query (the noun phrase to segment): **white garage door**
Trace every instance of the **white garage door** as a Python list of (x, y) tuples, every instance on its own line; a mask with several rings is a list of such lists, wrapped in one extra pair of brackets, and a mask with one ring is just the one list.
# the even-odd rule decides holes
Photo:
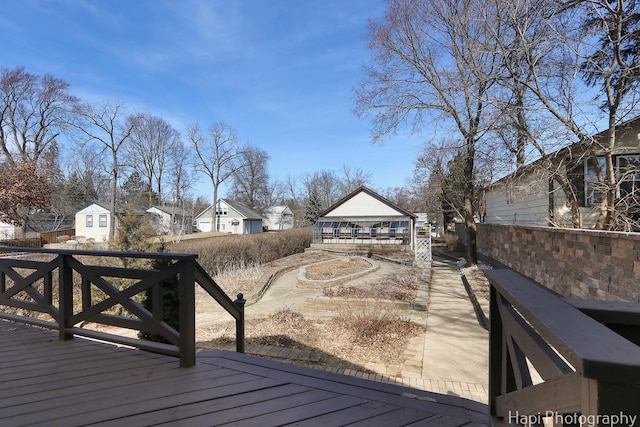
[(198, 229), (203, 232), (207, 232), (212, 231), (212, 222), (210, 221), (200, 221), (198, 224)]

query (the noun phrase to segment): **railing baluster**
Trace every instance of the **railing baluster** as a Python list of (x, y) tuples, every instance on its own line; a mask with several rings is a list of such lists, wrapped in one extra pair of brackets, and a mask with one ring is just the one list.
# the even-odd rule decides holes
[(69, 320), (73, 314), (73, 279), (72, 270), (69, 265), (67, 259), (68, 255), (59, 254), (58, 258), (59, 264), (59, 320), (58, 318), (59, 336), (59, 340), (68, 340), (73, 338), (73, 334), (70, 334), (65, 330), (73, 325), (69, 325)]
[(53, 287), (52, 272), (50, 271), (45, 275), (44, 280), (44, 296), (46, 303), (50, 306), (52, 305), (53, 301)]
[(82, 306), (83, 311), (89, 308), (92, 304), (91, 285), (90, 281), (85, 278), (82, 278), (81, 284)]
[(162, 282), (154, 284), (151, 291), (151, 299), (152, 314), (155, 320), (162, 321), (164, 318), (164, 310), (163, 306), (164, 296)]
[(179, 277), (180, 285), (180, 328), (179, 332), (180, 336), (180, 367), (190, 367), (196, 364), (195, 333), (195, 274), (196, 262), (194, 258), (193, 260), (185, 260), (181, 261)]
[(237, 298), (234, 302), (234, 305), (236, 305), (240, 311), (241, 315), (236, 321), (236, 351), (240, 353), (245, 353), (245, 321), (244, 310), (246, 302), (246, 298), (245, 300), (242, 293), (238, 293)]

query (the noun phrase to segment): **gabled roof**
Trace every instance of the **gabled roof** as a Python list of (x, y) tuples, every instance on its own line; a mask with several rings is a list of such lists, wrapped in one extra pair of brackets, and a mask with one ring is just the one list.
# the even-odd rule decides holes
[(415, 214), (408, 211), (404, 209), (370, 189), (365, 186), (360, 186), (352, 192), (347, 195), (340, 200), (335, 203), (325, 210), (319, 213), (319, 217), (322, 217), (326, 215), (337, 208), (346, 203), (357, 195), (361, 193), (366, 194), (384, 204), (397, 211), (402, 215), (411, 217), (415, 219)]
[[(245, 219), (254, 220), (262, 220), (262, 215), (254, 210), (239, 202), (233, 201), (226, 199), (219, 199), (219, 201), (225, 204), (231, 208), (235, 211), (242, 217)], [(204, 215), (210, 211), (213, 217), (214, 205), (210, 205), (195, 217), (196, 219), (203, 218), (209, 218)]]
[(220, 200), (224, 202), (229, 206), (235, 210), (242, 216), (246, 219), (262, 219), (262, 215), (254, 210), (243, 204), (242, 203), (225, 199)]
[(99, 203), (95, 202), (93, 202), (86, 206), (74, 213), (77, 214), (81, 212), (94, 205), (105, 210), (110, 212), (110, 209)]
[(154, 206), (148, 209), (147, 208), (147, 212), (152, 209), (156, 209), (160, 211), (170, 215), (174, 215), (189, 216), (190, 214), (180, 207), (176, 206), (164, 205), (166, 206)]
[[(584, 146), (581, 142), (574, 142), (566, 146), (560, 148), (553, 152), (549, 153), (542, 157), (537, 159), (531, 163), (527, 164), (499, 179), (489, 184), (484, 188), (488, 190), (514, 179), (518, 178), (531, 172), (538, 170), (538, 166), (545, 161), (551, 160), (558, 158), (573, 160), (577, 159), (580, 160), (588, 148)], [(616, 132), (623, 130), (627, 130), (640, 123), (640, 115), (616, 125)], [(606, 137), (608, 130), (604, 130), (591, 136), (595, 141)]]

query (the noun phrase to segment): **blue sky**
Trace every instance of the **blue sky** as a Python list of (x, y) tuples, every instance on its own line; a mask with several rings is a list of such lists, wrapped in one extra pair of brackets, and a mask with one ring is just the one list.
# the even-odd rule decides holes
[[(373, 189), (403, 186), (413, 170), (413, 164), (423, 141), (409, 135), (400, 135), (375, 146), (371, 141), (368, 122), (355, 117), (353, 88), (362, 77), (362, 65), (370, 60), (366, 37), (366, 25), (369, 19), (378, 20), (383, 16), (386, 7), (383, 0), (134, 0), (1, 0), (0, 39), (2, 50), (0, 67), (9, 68), (24, 66), (28, 72), (39, 74), (49, 73), (70, 83), (74, 94), (88, 102), (112, 99), (124, 101), (132, 110), (149, 112), (162, 117), (183, 133), (187, 124), (198, 121), (204, 128), (215, 122), (225, 122), (236, 129), (240, 142), (249, 142), (270, 154), (269, 169), (272, 177), (283, 181), (289, 174), (297, 177), (320, 170), (340, 170), (343, 164), (371, 173)], [(206, 195), (211, 191), (205, 180), (195, 193)]]

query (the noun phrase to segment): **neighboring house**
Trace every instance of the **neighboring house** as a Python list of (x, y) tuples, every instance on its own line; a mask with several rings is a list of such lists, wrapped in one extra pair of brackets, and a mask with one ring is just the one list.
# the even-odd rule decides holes
[[(109, 209), (97, 203), (93, 203), (75, 214), (75, 221), (76, 237), (85, 237), (88, 241), (101, 242), (105, 242), (109, 240), (110, 232), (112, 226), (111, 221), (111, 217)], [(116, 218), (116, 228), (117, 226), (117, 216)]]
[[(564, 192), (546, 169), (541, 168), (542, 159), (530, 164), (492, 184), (485, 189), (485, 222), (499, 224), (514, 224), (532, 226), (550, 226), (571, 227), (572, 222), (570, 210)], [(599, 213), (598, 207), (599, 195), (597, 188), (598, 183), (592, 161), (578, 144), (574, 144), (545, 157), (551, 160), (553, 167), (564, 173), (569, 167), (567, 175), (577, 192), (584, 228), (591, 228), (595, 226)], [(637, 165), (640, 161), (640, 116), (618, 127), (616, 145), (613, 154), (614, 167), (619, 178), (629, 165)], [(618, 191), (618, 195), (638, 191), (640, 184), (640, 174), (631, 173), (623, 180)], [(596, 153), (604, 168), (602, 153)], [(594, 136), (598, 138), (606, 138), (604, 132)]]
[(357, 189), (321, 213), (313, 229), (313, 243), (332, 244), (385, 244), (408, 245), (413, 246), (416, 215), (401, 208), (385, 198), (366, 187), (362, 186)]
[(253, 234), (262, 232), (262, 218), (260, 214), (252, 209), (238, 202), (225, 199), (219, 199), (217, 204), (218, 220), (217, 225), (213, 205), (210, 206), (197, 216), (195, 219), (197, 229), (204, 232), (211, 231), (227, 232), (234, 234)]
[(10, 240), (15, 238), (15, 226), (12, 224), (6, 222), (0, 221), (0, 241), (3, 240)]
[(157, 229), (159, 233), (167, 235), (179, 235), (192, 233), (193, 229), (192, 225), (193, 219), (192, 215), (187, 212), (183, 209), (177, 206), (168, 206), (156, 206), (149, 208), (146, 212), (151, 215), (151, 222)]
[(293, 228), (294, 224), (294, 218), (292, 210), (287, 206), (272, 206), (264, 209), (263, 212), (262, 226), (268, 231), (281, 230), (285, 230)]

